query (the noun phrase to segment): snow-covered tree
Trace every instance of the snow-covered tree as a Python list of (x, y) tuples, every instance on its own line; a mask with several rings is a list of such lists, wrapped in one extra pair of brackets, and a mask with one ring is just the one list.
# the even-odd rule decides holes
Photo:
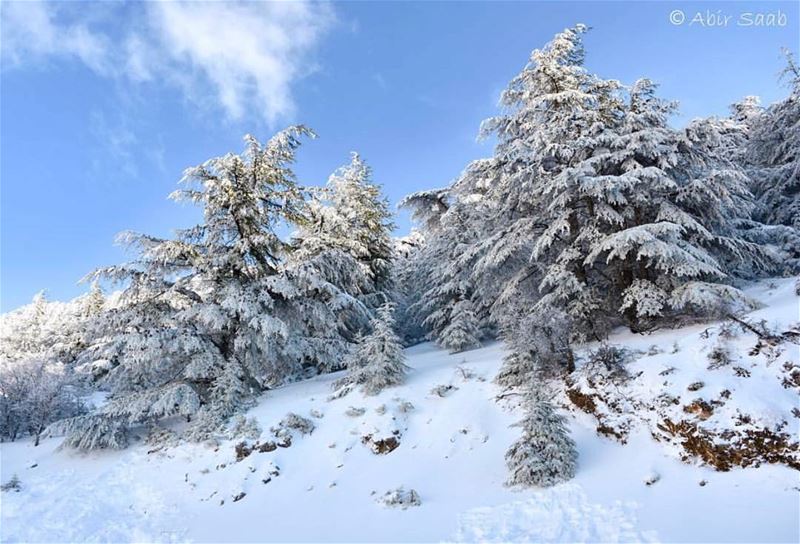
[(736, 220), (749, 219), (753, 204), (744, 173), (722, 154), (717, 133), (709, 123), (694, 123), (684, 135), (668, 127), (667, 119), (675, 106), (656, 97), (653, 83), (640, 79), (627, 92), (618, 82), (602, 80), (584, 71), (580, 26), (558, 35), (544, 50), (535, 52), (530, 65), (513, 81), (503, 98), (511, 113), (486, 124), (501, 138), (495, 156), (505, 167), (504, 179), (487, 194), (499, 200), (508, 217), (520, 217), (501, 229), (495, 245), (483, 259), (499, 260), (497, 256), (509, 253), (507, 239), (522, 241), (517, 248), (533, 239), (533, 263), (524, 265), (526, 278), (542, 273), (537, 292), (527, 291), (532, 303), (548, 308), (562, 308), (571, 319), (575, 338), (602, 338), (622, 317), (635, 331), (675, 310), (667, 306), (669, 292), (690, 280), (721, 281), (735, 268), (745, 268), (752, 274), (769, 267), (769, 254), (737, 233)]
[[(441, 216), (436, 232), (414, 257), (410, 264), (415, 270), (404, 279), (415, 287), (415, 300), (408, 309), (407, 315), (421, 324), (428, 333), (428, 337), (439, 342), (442, 346), (459, 351), (469, 346), (475, 346), (481, 335), (480, 322), (472, 302), (474, 287), (470, 279), (472, 274), (468, 249), (476, 240), (477, 234), (471, 225), (463, 207), (459, 205), (450, 208)], [(446, 329), (448, 339), (444, 340)]]
[(85, 317), (90, 318), (96, 316), (102, 312), (107, 303), (106, 298), (98, 281), (93, 281), (90, 286), (89, 292), (78, 299), (78, 301), (81, 306), (82, 313)]
[(564, 310), (537, 305), (533, 310), (518, 306), (506, 315), (501, 333), (509, 351), (495, 379), (498, 385), (508, 388), (524, 387), (554, 377), (560, 377), (575, 370), (575, 357), (570, 345), (572, 335), (570, 318)]
[(34, 437), (34, 446), (38, 445), (42, 433), (48, 425), (58, 420), (79, 415), (85, 410), (80, 400), (82, 389), (79, 381), (66, 365), (50, 360), (34, 359), (0, 362), (0, 438), (12, 440), (26, 434)]
[(452, 353), (456, 353), (470, 349), (480, 347), (480, 341), (481, 333), (478, 320), (473, 309), (472, 302), (468, 299), (462, 299), (455, 303), (451, 311), (447, 326), (442, 331), (437, 340), (440, 345), (448, 350)]
[(368, 395), (374, 395), (386, 388), (403, 383), (409, 368), (405, 365), (402, 344), (394, 329), (394, 308), (392, 304), (386, 303), (378, 309), (376, 317), (371, 321), (372, 333), (360, 339), (348, 361), (346, 376), (334, 384), (334, 389), (339, 389), (342, 395), (354, 387), (361, 386), (362, 391)]
[(757, 119), (751, 132), (748, 150), (748, 158), (753, 166), (753, 190), (758, 200), (758, 218), (766, 223), (791, 226), (800, 230), (800, 127), (800, 67), (793, 56), (787, 51), (787, 65), (783, 73), (784, 79), (788, 85), (790, 92), (788, 97), (768, 107)]
[(391, 275), (392, 249), (390, 234), (394, 227), (387, 200), (382, 196), (380, 187), (372, 182), (372, 170), (357, 153), (353, 153), (351, 163), (339, 169), (330, 176), (327, 187), (317, 192), (317, 197), (310, 206), (308, 217), (297, 235), (296, 245), (300, 248), (295, 258), (301, 259), (330, 250), (342, 251), (357, 261), (363, 273), (369, 280), (369, 285), (362, 286), (360, 295), (370, 307), (375, 308), (392, 299), (393, 282)]
[(421, 257), (425, 244), (425, 236), (418, 230), (414, 228), (409, 235), (395, 240), (393, 268), (393, 276), (396, 288), (395, 295), (397, 303), (396, 316), (399, 335), (406, 345), (411, 345), (424, 340), (425, 336), (425, 331), (420, 319), (418, 319), (414, 311), (414, 305), (423, 295), (426, 287), (419, 282), (422, 261)]
[(290, 169), (302, 136), (311, 133), (302, 126), (281, 131), (264, 145), (248, 135), (243, 155), (230, 154), (211, 159), (185, 172), (186, 188), (172, 194), (172, 199), (200, 204), (203, 212), (202, 224), (178, 232), (174, 240), (127, 233), (121, 239), (139, 251), (136, 261), (98, 271), (95, 276), (127, 282), (117, 307), (103, 313), (95, 338), (93, 356), (113, 362), (104, 384), (112, 390), (109, 400), (99, 411), (59, 426), (69, 433), (66, 443), (83, 447), (125, 446), (128, 429), (173, 416), (192, 420), (186, 435), (201, 439), (221, 428), (226, 418), (246, 406), (255, 393), (298, 377), (302, 370), (323, 371), (338, 367), (351, 343), (342, 335), (344, 314), (365, 313), (367, 309), (330, 279), (338, 271), (358, 266), (346, 254), (322, 252), (298, 263), (286, 260), (293, 247), (278, 234), (284, 228), (305, 224), (306, 197)]
[[(667, 122), (677, 106), (658, 97), (654, 83), (644, 78), (628, 87), (585, 71), (582, 24), (558, 33), (548, 45), (532, 53), (530, 61), (502, 94), (502, 114), (483, 123), (482, 132), (498, 139), (493, 157), (472, 163), (450, 188), (413, 194), (404, 202), (424, 229), (425, 246), (417, 255), (413, 282), (427, 287), (403, 315), (425, 325), (434, 340), (453, 322), (453, 306), (464, 300), (471, 302), (483, 330), (498, 330), (512, 351), (497, 381), (506, 386), (524, 385), (537, 372), (545, 376), (560, 375), (573, 368), (570, 341), (604, 338), (612, 328), (624, 323), (637, 332), (688, 312), (708, 317), (745, 299), (730, 285), (736, 278), (762, 275), (774, 265), (774, 254), (762, 245), (768, 234), (752, 218), (753, 198), (748, 189), (747, 173), (739, 161), (749, 128), (759, 114), (755, 103), (742, 104), (736, 111), (736, 120), (711, 118), (694, 122), (685, 130), (674, 130)], [(684, 300), (698, 300), (703, 304), (685, 304)]]
[(525, 412), (524, 418), (515, 425), (522, 429), (522, 437), (509, 448), (506, 454), (506, 463), (510, 474), (507, 481), (508, 486), (528, 486), (547, 487), (569, 480), (575, 476), (578, 455), (575, 444), (569, 436), (565, 417), (557, 413), (555, 408), (541, 387), (534, 385), (527, 391), (523, 405)]
[(30, 359), (53, 360), (69, 365), (73, 364), (85, 346), (85, 329), (91, 319), (97, 315), (105, 302), (102, 292), (96, 285), (87, 293), (67, 302), (48, 301), (44, 291), (36, 294), (31, 303), (0, 316), (0, 360), (5, 362)]

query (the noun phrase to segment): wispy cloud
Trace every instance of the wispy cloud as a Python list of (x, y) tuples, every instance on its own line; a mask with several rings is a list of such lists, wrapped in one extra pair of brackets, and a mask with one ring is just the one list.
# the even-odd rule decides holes
[(4, 2), (0, 8), (2, 32), (2, 53), (4, 65), (17, 67), (24, 66), (31, 62), (38, 63), (54, 58), (70, 58), (79, 60), (95, 71), (106, 73), (107, 67), (109, 42), (106, 36), (93, 32), (86, 22), (73, 19), (68, 12), (57, 5), (40, 2)]
[(108, 172), (109, 162), (118, 171), (133, 179), (138, 173), (137, 160), (134, 154), (135, 146), (139, 143), (136, 135), (131, 129), (125, 117), (121, 116), (117, 119), (111, 119), (99, 109), (93, 111), (90, 116), (89, 127), (94, 139), (103, 152), (95, 155), (92, 164), (95, 174), (100, 175)]
[(84, 3), (81, 11), (65, 8), (65, 4), (33, 2), (2, 3), (2, 54), (4, 66), (11, 69), (42, 65), (47, 60), (66, 60), (79, 61), (101, 76), (127, 79), (133, 83), (158, 81), (180, 88), (191, 100), (203, 104), (209, 95), (232, 120), (240, 119), (246, 114), (255, 114), (271, 125), (294, 112), (292, 88), (297, 79), (313, 71), (313, 53), (336, 19), (329, 4), (304, 1), (289, 2), (150, 2), (99, 8), (90, 16)]

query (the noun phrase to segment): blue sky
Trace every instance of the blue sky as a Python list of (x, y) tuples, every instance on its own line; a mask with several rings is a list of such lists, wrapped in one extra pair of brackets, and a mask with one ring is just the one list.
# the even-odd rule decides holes
[[(786, 95), (776, 78), (783, 64), (780, 47), (798, 48), (798, 2), (508, 2), (377, 2), (250, 4), (86, 3), (35, 4), (2, 2), (2, 57), (0, 103), (0, 306), (4, 311), (28, 302), (36, 291), (46, 288), (51, 298), (66, 299), (84, 290), (76, 281), (95, 267), (121, 262), (126, 254), (112, 243), (116, 232), (130, 229), (164, 236), (192, 222), (197, 212), (166, 200), (185, 168), (229, 151), (240, 151), (245, 132), (264, 139), (286, 124), (305, 123), (320, 135), (303, 146), (296, 170), (302, 184), (319, 184), (356, 149), (370, 163), (392, 204), (411, 191), (447, 185), (470, 160), (491, 154), (491, 143), (475, 141), (480, 121), (495, 113), (500, 90), (524, 65), (532, 49), (542, 46), (557, 32), (580, 21), (594, 28), (586, 38), (588, 68), (627, 83), (644, 75), (660, 83), (662, 96), (680, 101), (677, 126), (696, 116), (725, 113), (728, 104), (752, 93), (769, 103)], [(737, 26), (743, 13), (781, 14), (777, 27)], [(708, 15), (732, 16), (727, 26), (689, 24), (698, 14), (708, 24)], [(669, 21), (675, 9), (687, 17), (679, 26)], [(408, 217), (399, 215), (398, 232), (408, 231)]]

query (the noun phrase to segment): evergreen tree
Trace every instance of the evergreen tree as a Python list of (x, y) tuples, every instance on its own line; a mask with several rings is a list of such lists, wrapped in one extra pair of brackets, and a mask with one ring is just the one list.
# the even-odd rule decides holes
[(353, 387), (361, 386), (363, 392), (368, 395), (374, 395), (380, 392), (385, 388), (403, 383), (405, 376), (409, 369), (404, 363), (403, 347), (400, 340), (394, 331), (394, 308), (389, 302), (379, 307), (376, 317), (371, 321), (372, 333), (360, 339), (353, 353), (347, 362), (348, 374), (342, 380), (338, 380), (334, 385), (334, 389), (340, 389), (343, 395)]
[(494, 380), (497, 384), (506, 388), (524, 387), (529, 384), (556, 377), (561, 377), (575, 370), (575, 357), (570, 345), (572, 325), (569, 317), (564, 310), (537, 305), (533, 310), (518, 306), (506, 321), (501, 333), (506, 342), (509, 353), (504, 359), (503, 365)]
[(443, 347), (447, 349), (452, 353), (456, 353), (470, 349), (480, 347), (480, 338), (481, 334), (478, 321), (473, 310), (471, 301), (467, 299), (462, 299), (455, 303), (451, 311), (448, 324), (442, 331), (437, 341)]
[(106, 298), (98, 282), (95, 281), (91, 283), (89, 292), (80, 298), (81, 312), (85, 317), (90, 318), (96, 316), (102, 312), (106, 304)]
[(541, 388), (532, 385), (526, 394), (524, 403), (525, 417), (516, 425), (522, 428), (522, 437), (510, 447), (505, 456), (508, 469), (510, 474), (506, 484), (510, 486), (529, 486), (548, 487), (574, 478), (578, 457), (575, 444), (569, 436), (564, 416), (557, 413), (554, 407)]
[[(493, 246), (481, 260), (503, 262), (503, 256), (532, 239), (533, 262), (523, 264), (522, 279), (539, 278), (538, 289), (514, 289), (533, 306), (564, 309), (573, 325), (573, 338), (602, 338), (621, 318), (635, 331), (648, 327), (651, 321), (675, 312), (669, 301), (672, 291), (686, 284), (699, 285), (722, 281), (731, 273), (754, 275), (770, 267), (770, 255), (740, 234), (736, 221), (749, 219), (753, 204), (744, 173), (722, 154), (719, 135), (708, 122), (693, 124), (684, 135), (671, 129), (666, 121), (675, 106), (656, 97), (653, 83), (641, 79), (629, 89), (627, 100), (618, 82), (602, 80), (584, 71), (580, 35), (585, 29), (580, 26), (558, 35), (544, 50), (534, 52), (531, 64), (512, 82), (503, 98), (511, 113), (487, 123), (500, 137), (495, 157), (504, 166), (501, 180), (486, 195), (499, 201), (506, 217), (514, 218), (495, 235)], [(500, 297), (503, 307), (513, 297)], [(503, 325), (502, 309), (496, 319)]]
[(466, 214), (465, 206), (457, 205), (451, 207), (441, 215), (435, 235), (423, 246), (410, 264), (414, 269), (407, 279), (417, 290), (416, 299), (408, 309), (408, 315), (421, 323), (429, 338), (439, 342), (442, 346), (459, 351), (469, 346), (476, 346), (481, 335), (480, 322), (471, 300), (475, 292), (472, 282), (471, 255), (468, 251), (477, 236)]
[(370, 307), (375, 308), (392, 298), (393, 283), (391, 275), (392, 249), (390, 234), (394, 226), (392, 222), (387, 200), (381, 195), (380, 187), (372, 182), (371, 168), (363, 161), (357, 153), (353, 153), (351, 163), (332, 174), (325, 189), (319, 191), (309, 210), (309, 217), (298, 234), (296, 243), (299, 248), (297, 258), (301, 259), (308, 255), (314, 255), (334, 249), (345, 253), (357, 261), (363, 273), (369, 280), (369, 285), (361, 285), (361, 296)]
[(396, 288), (398, 334), (406, 346), (423, 341), (426, 333), (422, 324), (422, 320), (417, 318), (413, 308), (414, 304), (422, 297), (426, 287), (418, 282), (423, 261), (421, 257), (425, 246), (425, 238), (419, 230), (413, 229), (410, 235), (397, 239), (395, 243), (393, 272)]
[(278, 235), (279, 229), (306, 222), (306, 199), (290, 168), (302, 136), (311, 133), (303, 127), (292, 127), (277, 134), (264, 146), (248, 135), (245, 154), (219, 156), (185, 172), (187, 188), (173, 193), (172, 199), (197, 203), (203, 209), (203, 223), (179, 232), (174, 240), (126, 233), (122, 239), (140, 250), (137, 261), (97, 271), (96, 276), (127, 282), (118, 306), (104, 313), (92, 353), (114, 363), (104, 383), (113, 391), (106, 406), (91, 415), (62, 423), (61, 429), (69, 433), (66, 443), (83, 447), (125, 446), (129, 428), (178, 415), (192, 420), (186, 436), (201, 439), (215, 432), (231, 414), (247, 406), (255, 393), (296, 378), (304, 368), (325, 372), (337, 366), (351, 345), (342, 333), (342, 314), (367, 310), (329, 279), (336, 271), (355, 267), (341, 264), (348, 256), (324, 252), (301, 262), (287, 262), (292, 246)]
[(753, 190), (759, 202), (758, 218), (765, 223), (790, 226), (800, 230), (800, 127), (800, 68), (791, 54), (786, 51), (787, 65), (782, 74), (789, 87), (790, 92), (787, 98), (770, 106), (758, 117), (752, 130), (748, 148), (748, 158), (753, 166)]

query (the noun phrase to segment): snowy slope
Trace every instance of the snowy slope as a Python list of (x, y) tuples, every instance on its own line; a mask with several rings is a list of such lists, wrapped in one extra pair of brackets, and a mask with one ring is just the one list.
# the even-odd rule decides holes
[[(676, 445), (653, 440), (647, 418), (637, 413), (625, 445), (596, 433), (597, 418), (565, 403), (580, 454), (578, 475), (572, 482), (546, 490), (513, 491), (502, 486), (506, 475), (503, 454), (518, 433), (511, 425), (519, 416), (514, 395), (497, 401), (498, 389), (491, 383), (504, 355), (500, 343), (453, 356), (426, 344), (407, 350), (408, 363), (413, 369), (406, 384), (365, 399), (358, 392), (329, 402), (332, 374), (270, 392), (247, 416), (257, 418), (263, 430), (260, 442), (271, 440), (269, 429), (291, 411), (312, 420), (316, 427), (310, 435), (293, 434), (291, 447), (253, 453), (236, 462), (235, 441), (223, 441), (216, 447), (191, 444), (152, 452), (143, 444), (124, 451), (86, 454), (58, 450), (59, 439), (49, 439), (35, 449), (29, 441), (1, 445), (3, 483), (16, 473), (22, 481), (22, 491), (0, 494), (2, 542), (151, 541), (537, 541), (799, 541), (800, 484), (797, 471), (779, 464), (718, 472), (695, 461), (683, 463)], [(782, 417), (797, 404), (797, 393), (753, 369), (750, 380), (733, 380), (729, 371), (705, 371), (705, 353), (716, 340), (704, 324), (642, 336), (620, 333), (611, 341), (658, 354), (643, 356), (630, 364), (642, 371), (634, 391), (641, 397), (658, 392), (657, 371), (672, 365), (677, 369), (670, 379), (680, 391), (693, 381), (704, 380), (708, 391), (728, 388), (735, 392), (724, 410), (744, 409)], [(767, 306), (752, 315), (784, 326), (798, 319), (798, 302), (789, 279), (759, 284), (749, 291)], [(403, 510), (383, 507), (375, 499), (400, 486), (418, 491), (423, 504)], [(371, 443), (395, 436), (400, 446), (383, 455), (372, 453)], [(780, 355), (799, 363), (795, 346)], [(364, 415), (346, 415), (349, 407), (366, 409)], [(430, 391), (440, 385), (455, 387), (436, 395)], [(732, 412), (719, 411), (713, 418), (729, 418)], [(797, 433), (798, 419), (793, 419), (790, 432)], [(644, 480), (659, 478), (650, 486)]]

